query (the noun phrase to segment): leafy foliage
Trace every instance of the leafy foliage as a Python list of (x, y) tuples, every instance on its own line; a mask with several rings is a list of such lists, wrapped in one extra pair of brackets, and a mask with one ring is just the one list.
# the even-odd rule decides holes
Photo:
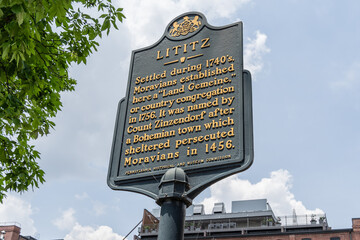
[(40, 159), (40, 154), (30, 142), (40, 136), (47, 135), (55, 125), (50, 119), (56, 116), (62, 105), (60, 93), (66, 91), (73, 91), (77, 81), (68, 76), (68, 69), (72, 63), (86, 63), (86, 59), (99, 44), (96, 40), (106, 31), (107, 35), (112, 27), (118, 29), (116, 23), (123, 20), (122, 8), (115, 9), (110, 0), (0, 0), (0, 140), (0, 203), (8, 191), (22, 192), (35, 187), (44, 182), (44, 171), (40, 169), (36, 160)]

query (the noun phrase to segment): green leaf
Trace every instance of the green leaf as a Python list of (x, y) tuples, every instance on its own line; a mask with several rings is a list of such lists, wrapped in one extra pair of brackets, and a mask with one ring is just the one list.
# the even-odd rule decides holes
[(4, 59), (4, 61), (7, 57), (10, 49), (10, 45), (11, 46), (9, 42), (5, 42), (2, 47), (3, 47), (4, 51), (3, 49), (2, 59)]
[(115, 29), (119, 30), (116, 24), (116, 21), (114, 20), (113, 19), (112, 23)]
[(6, 154), (5, 149), (6, 148), (2, 147), (0, 149), (0, 162), (2, 162), (6, 161)]
[(109, 18), (105, 18), (105, 19), (101, 28), (101, 31), (103, 31), (110, 28), (110, 22)]
[(15, 118), (14, 120), (13, 118), (13, 122), (15, 125), (15, 127), (19, 127), (20, 125), (20, 120)]
[(30, 133), (31, 138), (33, 139), (37, 139), (38, 137), (38, 133), (40, 132), (36, 131), (34, 131)]
[(17, 57), (17, 51), (14, 51), (10, 60), (11, 63), (14, 59), (15, 61)]
[(117, 14), (116, 15), (119, 21), (122, 22), (123, 18), (125, 18), (125, 17), (121, 12), (117, 12)]
[(23, 9), (21, 5), (17, 4), (15, 6), (14, 4), (11, 8), (11, 11), (16, 14), (17, 14), (23, 11)]
[(24, 12), (20, 12), (16, 14), (17, 21), (19, 26), (23, 23), (25, 14), (27, 13)]

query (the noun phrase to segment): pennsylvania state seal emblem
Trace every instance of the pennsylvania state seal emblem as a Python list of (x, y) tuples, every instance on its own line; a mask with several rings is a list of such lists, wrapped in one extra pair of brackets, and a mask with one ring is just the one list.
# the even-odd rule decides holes
[(201, 25), (201, 21), (199, 20), (199, 16), (194, 16), (192, 20), (189, 16), (184, 16), (182, 20), (178, 22), (175, 22), (173, 23), (169, 33), (172, 37), (185, 36), (189, 33), (191, 33), (197, 30)]

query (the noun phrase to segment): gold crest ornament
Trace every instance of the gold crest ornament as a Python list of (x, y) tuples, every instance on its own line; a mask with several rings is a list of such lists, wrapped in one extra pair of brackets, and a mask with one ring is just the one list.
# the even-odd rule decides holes
[(199, 22), (199, 16), (193, 16), (195, 17), (191, 20), (188, 16), (184, 16), (180, 23), (174, 22), (172, 27), (170, 31), (170, 34), (172, 37), (185, 36), (189, 33), (191, 33), (195, 31), (200, 28), (201, 22), (200, 20)]

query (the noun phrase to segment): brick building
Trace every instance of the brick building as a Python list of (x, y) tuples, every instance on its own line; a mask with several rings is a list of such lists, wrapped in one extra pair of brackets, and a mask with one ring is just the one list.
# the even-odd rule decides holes
[(20, 234), (21, 230), (21, 226), (19, 223), (15, 222), (10, 222), (12, 223), (0, 223), (0, 240), (37, 240), (37, 239), (30, 236), (23, 236)]
[(11, 240), (19, 240), (20, 232), (21, 229), (19, 224), (15, 222), (13, 223), (0, 223), (0, 239)]
[[(204, 205), (196, 205), (190, 206), (187, 210), (185, 222), (184, 239), (191, 240), (200, 239), (223, 240), (360, 240), (360, 218), (356, 218), (352, 219), (352, 228), (342, 229), (333, 229), (328, 226), (327, 218), (325, 214), (311, 215), (296, 215), (295, 210), (290, 216), (276, 217), (266, 199), (257, 199), (259, 200), (237, 201), (232, 202), (232, 208), (231, 212), (227, 213), (223, 203), (218, 203), (214, 205), (213, 210), (211, 214), (204, 214)], [(160, 209), (155, 209), (151, 212), (144, 210), (142, 226), (139, 229), (139, 234), (134, 236), (134, 240), (156, 240), (160, 214)]]

